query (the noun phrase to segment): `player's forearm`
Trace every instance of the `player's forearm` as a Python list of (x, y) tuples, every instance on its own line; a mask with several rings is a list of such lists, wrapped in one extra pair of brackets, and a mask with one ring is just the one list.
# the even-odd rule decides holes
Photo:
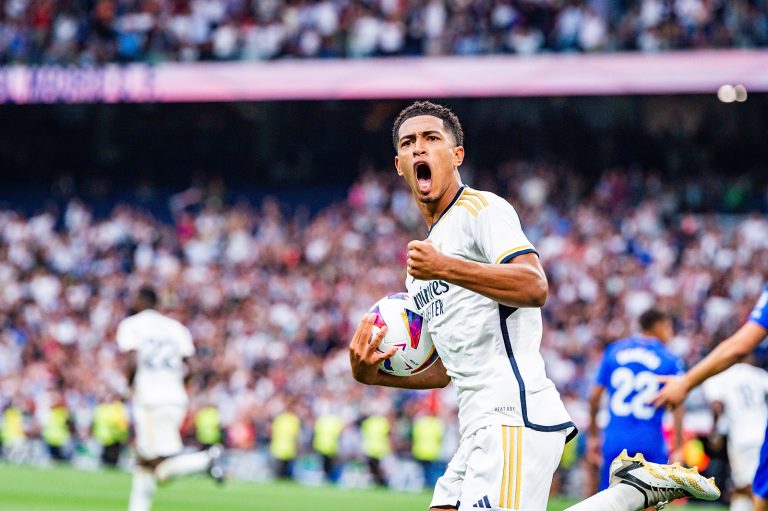
[(480, 294), (509, 307), (542, 307), (546, 301), (548, 292), (548, 285), (545, 274), (529, 265), (512, 263), (504, 264), (485, 264), (453, 257), (446, 257), (445, 262), (439, 273), (440, 279), (460, 286)]
[(438, 359), (430, 368), (418, 374), (406, 377), (396, 376), (379, 371), (374, 382), (371, 384), (382, 386), (398, 388), (418, 390), (440, 388), (446, 387), (451, 381), (445, 370), (442, 362)]
[(687, 372), (684, 377), (684, 381), (687, 388), (689, 390), (699, 385), (708, 378), (723, 371), (748, 356), (768, 334), (767, 330), (753, 322), (749, 321), (730, 337), (721, 343), (706, 357)]

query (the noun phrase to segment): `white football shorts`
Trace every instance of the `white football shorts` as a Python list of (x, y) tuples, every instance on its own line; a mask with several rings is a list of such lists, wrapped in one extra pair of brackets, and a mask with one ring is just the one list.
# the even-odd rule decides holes
[(156, 458), (176, 455), (182, 451), (183, 447), (180, 433), (180, 429), (186, 413), (186, 406), (176, 405), (139, 406), (134, 407), (136, 442), (136, 451), (140, 457), (149, 460)]
[(731, 471), (731, 478), (736, 488), (742, 488), (751, 485), (756, 473), (759, 464), (761, 445), (737, 445), (729, 444), (728, 449), (728, 454)]
[(541, 432), (521, 426), (492, 425), (480, 429), (462, 441), (456, 454), (450, 462), (444, 475), (437, 481), (431, 506), (456, 506), (461, 511), (481, 509), (533, 511), (546, 511), (548, 498), (553, 475), (559, 464), (568, 431)]

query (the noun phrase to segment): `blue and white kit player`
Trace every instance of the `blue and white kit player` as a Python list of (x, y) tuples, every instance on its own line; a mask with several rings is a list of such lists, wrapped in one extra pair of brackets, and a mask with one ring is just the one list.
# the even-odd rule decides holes
[[(654, 399), (654, 406), (677, 406), (682, 403), (690, 390), (699, 385), (706, 379), (727, 369), (748, 356), (768, 335), (768, 284), (764, 290), (748, 319), (736, 332), (717, 346), (710, 354), (680, 377), (663, 378), (665, 385)], [(755, 511), (768, 511), (768, 442), (764, 442), (761, 450), (759, 465), (752, 486)], [(768, 423), (753, 426), (768, 429)]]
[[(650, 402), (660, 389), (658, 376), (681, 375), (684, 371), (683, 360), (670, 351), (667, 345), (674, 335), (672, 319), (665, 313), (653, 308), (643, 313), (639, 318), (641, 333), (612, 343), (606, 349), (590, 398), (590, 418), (589, 437), (590, 457), (602, 459), (600, 489), (608, 488), (610, 476), (609, 471), (610, 462), (629, 445), (634, 452), (642, 452), (646, 460), (657, 463), (666, 463), (669, 459), (669, 453), (662, 429), (664, 410), (655, 408)], [(602, 397), (606, 391), (609, 420), (603, 432), (602, 444), (600, 440), (597, 419)], [(673, 451), (681, 446), (682, 410), (675, 411), (675, 433), (673, 443)]]

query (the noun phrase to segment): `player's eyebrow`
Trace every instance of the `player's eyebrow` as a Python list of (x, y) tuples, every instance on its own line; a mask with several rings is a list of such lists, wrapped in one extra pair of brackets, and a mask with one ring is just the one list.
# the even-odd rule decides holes
[(400, 137), (399, 142), (401, 142), (406, 139), (416, 138), (417, 135), (422, 135), (420, 136), (424, 137), (435, 134), (443, 136), (439, 130), (426, 130), (421, 132), (411, 133), (407, 134)]

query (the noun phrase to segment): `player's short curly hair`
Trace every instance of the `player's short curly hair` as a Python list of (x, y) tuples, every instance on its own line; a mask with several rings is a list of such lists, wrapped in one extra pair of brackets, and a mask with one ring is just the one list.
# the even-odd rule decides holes
[(658, 323), (672, 319), (668, 314), (655, 308), (651, 308), (640, 315), (638, 319), (641, 329), (646, 332), (651, 330)]
[(396, 151), (398, 144), (398, 136), (401, 125), (408, 119), (416, 116), (427, 115), (435, 117), (442, 120), (446, 128), (450, 131), (454, 138), (457, 146), (462, 146), (464, 134), (458, 117), (447, 107), (427, 101), (417, 101), (401, 111), (394, 121), (392, 131), (392, 140)]

